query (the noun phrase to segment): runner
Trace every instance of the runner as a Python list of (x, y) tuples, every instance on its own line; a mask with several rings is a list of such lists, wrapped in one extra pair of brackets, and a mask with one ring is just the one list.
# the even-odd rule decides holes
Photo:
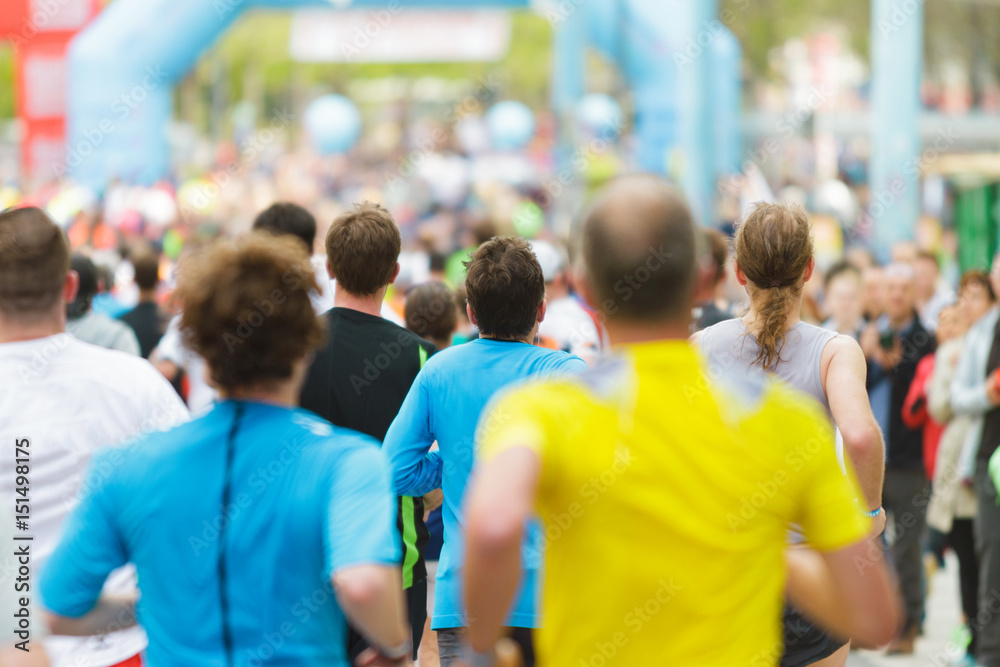
[[(451, 346), (457, 323), (458, 308), (454, 292), (442, 281), (434, 281), (415, 286), (407, 292), (404, 310), (407, 329), (427, 340), (432, 341), (439, 351)], [(428, 539), (425, 555), (427, 574), (427, 613), (419, 655), (420, 667), (440, 667), (436, 633), (432, 631), (430, 620), (433, 614), (436, 572), (443, 544), (442, 491), (437, 489), (424, 496), (425, 522), (428, 532)]]
[[(518, 581), (519, 548), (525, 519), (536, 511), (544, 523), (547, 542), (543, 599), (544, 624), (538, 642), (539, 663), (551, 667), (614, 664), (631, 665), (777, 665), (782, 651), (780, 613), (785, 582), (785, 531), (789, 522), (798, 522), (818, 554), (806, 549), (792, 556), (789, 589), (797, 601), (813, 600), (809, 612), (872, 643), (889, 641), (899, 616), (885, 564), (878, 557), (861, 573), (854, 560), (870, 561), (870, 521), (856, 508), (855, 491), (836, 464), (832, 432), (820, 405), (760, 373), (736, 368), (710, 385), (688, 340), (695, 289), (695, 231), (688, 208), (663, 180), (646, 175), (618, 178), (600, 194), (583, 227), (584, 294), (601, 308), (619, 358), (576, 379), (529, 384), (497, 399), (480, 424), (481, 469), (467, 499), (468, 537), (465, 602), (475, 622), (469, 630), (474, 648), (483, 652), (494, 642)], [(636, 285), (626, 297), (615, 290), (630, 279)], [(489, 656), (474, 656), (478, 664), (490, 664)], [(816, 568), (807, 576), (804, 561)]]
[(184, 303), (182, 327), (188, 345), (205, 359), (223, 400), (204, 416), (167, 432), (144, 437), (120, 452), (118, 461), (99, 453), (91, 467), (88, 489), (43, 575), (40, 593), (57, 629), (89, 634), (134, 620), (137, 601), (100, 595), (107, 573), (127, 562), (135, 563), (143, 589), (139, 615), (150, 635), (147, 657), (149, 665), (346, 665), (345, 614), (379, 650), (364, 658), (379, 664), (409, 665), (410, 643), (405, 623), (390, 482), (374, 439), (334, 426), (295, 406), (310, 354), (322, 340), (322, 321), (315, 317), (307, 292), (316, 285), (311, 265), (295, 241), (252, 234), (236, 241), (220, 241), (190, 260), (177, 286)]
[[(173, 389), (148, 362), (137, 356), (84, 343), (65, 333), (66, 308), (76, 294), (78, 275), (70, 270), (69, 242), (55, 223), (39, 208), (22, 208), (0, 214), (0, 378), (0, 438), (10, 449), (0, 484), (3, 511), (13, 513), (16, 497), (25, 501), (28, 517), (23, 535), (32, 536), (31, 586), (34, 591), (40, 574), (57, 543), (67, 517), (87, 488), (83, 474), (92, 455), (151, 430), (170, 427), (187, 419), (187, 411)], [(90, 639), (51, 636), (44, 644), (54, 667), (107, 667), (111, 665), (136, 666), (147, 641), (143, 630), (137, 628)], [(108, 583), (108, 592), (123, 593), (135, 590), (134, 574), (129, 569), (116, 572)], [(14, 454), (25, 459), (27, 485), (15, 485)], [(104, 460), (116, 463), (120, 451), (105, 451)], [(14, 452), (14, 442), (25, 442), (20, 453)], [(12, 595), (13, 585), (4, 588), (4, 596)], [(32, 637), (41, 637), (38, 627), (32, 629)], [(13, 522), (14, 517), (8, 514), (2, 520)], [(7, 616), (5, 629), (14, 626)]]
[[(328, 332), (325, 344), (317, 352), (301, 394), (301, 405), (337, 425), (364, 433), (382, 442), (420, 368), (437, 350), (432, 344), (380, 316), (386, 291), (398, 274), (401, 237), (392, 216), (380, 206), (366, 202), (355, 207), (334, 220), (326, 236), (327, 263), (330, 277), (337, 281), (334, 307), (323, 316)], [(423, 552), (427, 540), (422, 497), (398, 497), (398, 528), (403, 540), (403, 586), (406, 590), (415, 660), (426, 617), (426, 571)], [(351, 632), (349, 655), (353, 659), (367, 646), (362, 636)]]
[[(865, 391), (866, 361), (858, 343), (851, 337), (802, 322), (799, 318), (803, 286), (814, 270), (813, 248), (809, 220), (799, 207), (776, 204), (756, 204), (737, 228), (735, 270), (737, 281), (746, 288), (752, 305), (746, 316), (710, 327), (694, 337), (715, 378), (757, 367), (774, 374), (820, 402), (841, 434), (844, 450), (858, 474), (863, 496), (860, 509), (874, 518), (879, 532), (886, 521), (881, 505), (884, 460), (882, 439)], [(850, 643), (826, 634), (789, 605), (784, 612), (785, 652), (781, 663), (783, 667), (799, 667), (812, 664), (845, 665)]]
[[(461, 584), (463, 557), (463, 514), (461, 507), (465, 486), (475, 459), (473, 444), (477, 420), (491, 396), (503, 387), (531, 376), (547, 377), (587, 369), (583, 361), (564, 352), (548, 350), (531, 344), (545, 315), (545, 286), (542, 270), (528, 243), (520, 239), (495, 237), (475, 250), (467, 263), (468, 316), (480, 329), (479, 339), (444, 350), (429, 361), (416, 380), (386, 437), (385, 446), (392, 468), (397, 493), (424, 494), (443, 485), (445, 540), (437, 574), (432, 628), (438, 632), (441, 667), (449, 667), (460, 657), (465, 641), (466, 615), (462, 605)], [(541, 559), (538, 530), (532, 530), (524, 543), (523, 586), (505, 622), (524, 651), (526, 667), (534, 665), (529, 629), (539, 627), (540, 617), (536, 605), (538, 574)], [(429, 451), (436, 439), (440, 451)]]

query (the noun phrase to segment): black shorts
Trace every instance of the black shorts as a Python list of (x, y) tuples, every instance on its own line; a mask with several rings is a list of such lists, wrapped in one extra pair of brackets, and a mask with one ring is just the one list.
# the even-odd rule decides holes
[[(427, 581), (425, 577), (405, 590), (406, 600), (413, 647), (412, 659), (416, 660), (419, 647), (427, 617)], [(352, 665), (359, 654), (370, 646), (362, 635), (356, 631), (352, 626), (348, 625), (348, 653), (349, 661)]]
[(780, 663), (780, 667), (804, 667), (831, 656), (847, 644), (847, 641), (830, 636), (824, 631), (820, 629), (790, 605), (786, 604), (783, 613), (783, 626), (784, 652)]

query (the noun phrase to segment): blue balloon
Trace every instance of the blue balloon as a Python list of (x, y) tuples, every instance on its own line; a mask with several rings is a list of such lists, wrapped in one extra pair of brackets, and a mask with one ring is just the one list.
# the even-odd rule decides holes
[(314, 149), (323, 155), (346, 153), (353, 147), (359, 137), (361, 129), (361, 116), (355, 104), (347, 98), (339, 95), (326, 95), (311, 102), (305, 112), (303, 120), (306, 132)]
[(504, 101), (496, 104), (488, 111), (486, 118), (487, 125), (491, 136), (494, 148), (498, 150), (516, 150), (522, 148), (530, 142), (535, 132), (535, 117), (531, 110), (521, 102), (513, 101)]
[(593, 93), (585, 96), (581, 99), (577, 108), (577, 119), (582, 128), (593, 135), (598, 135), (607, 140), (615, 139), (623, 131), (623, 115), (621, 107), (615, 99), (609, 95)]

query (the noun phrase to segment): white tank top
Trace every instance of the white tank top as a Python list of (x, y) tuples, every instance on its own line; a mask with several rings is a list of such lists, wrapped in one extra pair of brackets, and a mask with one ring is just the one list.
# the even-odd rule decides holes
[[(823, 351), (827, 343), (838, 335), (836, 332), (805, 323), (800, 321), (786, 333), (779, 355), (780, 360), (773, 369), (767, 371), (818, 400), (830, 415), (829, 404), (822, 384), (821, 371), (821, 360)], [(699, 348), (708, 365), (712, 378), (721, 378), (734, 371), (753, 367), (760, 348), (758, 341), (753, 334), (748, 332), (741, 319), (730, 319), (705, 329), (700, 333)]]

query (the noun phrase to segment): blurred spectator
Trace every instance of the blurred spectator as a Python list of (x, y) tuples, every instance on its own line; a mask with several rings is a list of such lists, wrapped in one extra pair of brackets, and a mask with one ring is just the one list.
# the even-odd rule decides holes
[(895, 527), (891, 556), (901, 586), (906, 612), (906, 622), (900, 634), (889, 646), (890, 654), (911, 654), (924, 617), (924, 601), (921, 541), (925, 527), (926, 500), (929, 490), (924, 470), (922, 432), (908, 427), (903, 420), (903, 405), (921, 359), (935, 350), (934, 338), (921, 324), (915, 309), (914, 272), (911, 265), (898, 263), (888, 266), (884, 271), (886, 284), (885, 313), (863, 330), (860, 341), (868, 361), (868, 389), (873, 411), (883, 430), (887, 447), (883, 507), (892, 516)]
[[(959, 457), (973, 422), (973, 417), (956, 413), (952, 408), (950, 389), (965, 341), (965, 334), (968, 328), (968, 317), (964, 302), (942, 309), (939, 317), (938, 338), (940, 345), (935, 356), (934, 368), (927, 386), (927, 408), (932, 418), (945, 426), (939, 442), (934, 465), (929, 470), (932, 477), (932, 493), (928, 506), (927, 521), (931, 536), (932, 552), (940, 559), (946, 545), (950, 545), (958, 558), (962, 610), (971, 635), (966, 662), (974, 665), (977, 643), (979, 571), (973, 529), (973, 519), (976, 514), (976, 499), (974, 489), (962, 480), (959, 470)], [(968, 285), (975, 278), (987, 293), (990, 289), (986, 275), (970, 273), (963, 276), (962, 285)], [(946, 329), (952, 329), (955, 335), (950, 340), (944, 341)]]
[(714, 274), (713, 291), (710, 297), (696, 306), (694, 314), (696, 322), (695, 328), (699, 331), (720, 322), (734, 318), (725, 299), (726, 288), (728, 251), (728, 241), (726, 236), (719, 230), (712, 228), (703, 228), (702, 231), (708, 243)]
[(885, 276), (882, 267), (875, 265), (862, 269), (863, 297), (863, 312), (865, 320), (870, 323), (874, 322), (884, 313), (885, 291)]
[(310, 212), (302, 207), (292, 203), (279, 202), (273, 204), (257, 215), (252, 226), (252, 230), (262, 230), (277, 235), (289, 235), (300, 239), (313, 264), (318, 290), (310, 291), (310, 299), (317, 314), (321, 314), (333, 307), (333, 287), (326, 268), (325, 256), (321, 254), (317, 255), (313, 253), (317, 228), (316, 219)]
[[(990, 292), (982, 283), (963, 284), (961, 294), (965, 306), (972, 314), (983, 313), (969, 330), (951, 391), (952, 406), (955, 413), (971, 415), (974, 419), (959, 460), (959, 475), (965, 478), (973, 477), (977, 496), (977, 517), (974, 525), (980, 571), (979, 609), (995, 609), (997, 591), (1000, 591), (1000, 507), (997, 503), (997, 490), (988, 473), (987, 466), (990, 457), (1000, 443), (1000, 387), (997, 380), (1000, 363), (1000, 311), (995, 304), (995, 296), (1000, 286), (1000, 262), (995, 255), (989, 279)], [(980, 614), (977, 632), (978, 661), (988, 666), (1000, 665), (1000, 613)], [(978, 285), (970, 291), (971, 284)], [(987, 302), (990, 307), (984, 311)]]
[(139, 303), (135, 308), (121, 316), (120, 320), (132, 329), (139, 343), (141, 356), (147, 359), (159, 342), (165, 332), (166, 324), (164, 316), (157, 303), (157, 288), (160, 282), (159, 269), (159, 257), (151, 253), (145, 253), (136, 256), (131, 260), (134, 267), (134, 280), (139, 289)]
[(919, 251), (913, 263), (915, 274), (915, 286), (917, 307), (923, 326), (930, 331), (934, 331), (937, 326), (938, 315), (943, 307), (955, 300), (955, 292), (942, 282), (938, 258), (933, 253), (926, 251)]
[(468, 306), (467, 291), (464, 283), (457, 287), (455, 291), (458, 321), (455, 334), (453, 338), (453, 344), (457, 345), (477, 339), (479, 336), (478, 328), (469, 320), (467, 308)]
[(858, 340), (864, 324), (862, 293), (862, 273), (854, 265), (847, 262), (840, 262), (830, 267), (826, 274), (824, 287), (826, 310), (829, 317), (822, 326)]
[[(927, 354), (918, 364), (915, 376), (903, 406), (903, 422), (910, 429), (923, 429), (923, 460), (925, 473), (928, 479), (933, 479), (938, 446), (943, 430), (944, 421), (937, 420), (929, 413), (927, 401), (927, 389), (934, 370), (938, 353)], [(936, 340), (938, 346), (964, 335), (966, 329), (962, 324), (961, 315), (957, 305), (953, 304), (945, 307), (941, 312), (945, 320), (944, 325), (935, 332)]]
[(96, 313), (105, 315), (113, 319), (117, 319), (130, 309), (129, 307), (120, 301), (113, 292), (115, 281), (115, 273), (107, 264), (98, 263), (95, 267), (97, 282), (97, 291), (92, 301), (92, 309)]
[(457, 308), (455, 294), (442, 282), (430, 282), (413, 287), (406, 296), (405, 309), (406, 329), (435, 344), (438, 350), (450, 347), (457, 323)]
[(549, 241), (531, 241), (531, 248), (540, 264), (545, 282), (547, 305), (544, 318), (539, 325), (538, 334), (540, 339), (548, 341), (547, 347), (568, 352), (580, 357), (590, 365), (594, 364), (601, 350), (601, 334), (598, 321), (571, 291), (569, 263), (565, 248)]
[[(441, 280), (414, 286), (406, 295), (405, 312), (406, 328), (419, 336), (434, 343), (439, 352), (451, 346), (458, 319), (458, 311), (455, 294)], [(430, 618), (433, 612), (436, 577), (438, 563), (443, 545), (442, 491), (438, 489), (424, 496), (425, 522), (429, 536), (425, 551), (427, 575), (427, 619), (420, 644), (419, 657), (420, 664), (427, 667), (439, 667), (439, 657), (436, 634), (431, 628)], [(431, 451), (437, 451), (436, 442)]]
[(109, 349), (114, 349), (136, 355), (140, 355), (140, 346), (135, 334), (129, 326), (100, 313), (93, 312), (92, 303), (98, 291), (98, 275), (96, 266), (89, 258), (82, 255), (74, 254), (71, 261), (71, 270), (75, 271), (79, 277), (79, 287), (75, 300), (66, 307), (67, 316), (66, 331), (80, 340)]

